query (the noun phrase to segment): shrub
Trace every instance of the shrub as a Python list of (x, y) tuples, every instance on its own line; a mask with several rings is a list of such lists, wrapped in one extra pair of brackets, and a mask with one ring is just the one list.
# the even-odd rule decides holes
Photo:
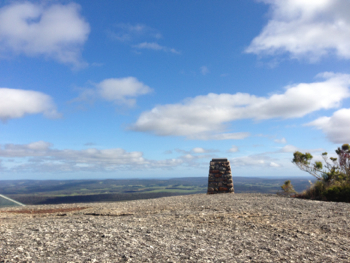
[(277, 193), (279, 194), (284, 195), (290, 195), (295, 194), (297, 193), (294, 188), (293, 185), (292, 185), (290, 180), (286, 180), (288, 181), (285, 181), (283, 185), (281, 186), (282, 192)]
[(324, 191), (324, 195), (328, 201), (346, 202), (350, 202), (350, 185), (342, 185), (336, 186), (336, 185), (330, 187)]
[(325, 185), (322, 181), (318, 181), (309, 188), (301, 193), (296, 195), (296, 197), (301, 198), (311, 199), (320, 200), (325, 200), (323, 197), (325, 189)]
[(298, 151), (294, 152), (294, 157), (292, 161), (295, 164), (302, 170), (307, 172), (316, 177), (318, 181), (308, 189), (302, 193), (296, 195), (296, 197), (332, 201), (350, 202), (350, 148), (349, 144), (343, 144), (341, 148), (339, 147), (336, 151), (338, 158), (331, 157), (329, 160), (326, 152), (322, 154), (325, 164), (319, 161), (311, 163), (313, 156), (309, 153), (304, 154)]

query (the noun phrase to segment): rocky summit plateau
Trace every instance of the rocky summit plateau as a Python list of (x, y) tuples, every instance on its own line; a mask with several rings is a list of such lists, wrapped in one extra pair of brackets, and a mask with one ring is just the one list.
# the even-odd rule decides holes
[(219, 194), (213, 195), (198, 194), (191, 195), (122, 202), (46, 205), (6, 208), (0, 209), (0, 262), (350, 262), (350, 204), (306, 200), (262, 194)]

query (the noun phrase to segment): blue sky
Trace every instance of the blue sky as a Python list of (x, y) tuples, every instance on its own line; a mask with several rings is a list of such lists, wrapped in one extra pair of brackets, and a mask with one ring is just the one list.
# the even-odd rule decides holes
[(63, 1), (3, 1), (0, 6), (0, 179), (61, 179), (179, 177), (186, 176), (207, 176), (210, 158), (227, 157), (230, 161), (234, 176), (294, 177), (307, 175), (291, 163), (293, 151), (309, 151), (318, 159), (323, 151), (331, 153), (341, 144), (350, 142), (350, 62), (350, 2), (342, 0), (302, 0), (172, 1)]

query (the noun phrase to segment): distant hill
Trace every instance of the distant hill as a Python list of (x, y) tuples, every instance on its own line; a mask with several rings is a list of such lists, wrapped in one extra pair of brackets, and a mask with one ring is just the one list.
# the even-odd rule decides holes
[[(48, 204), (89, 202), (118, 201), (145, 199), (167, 196), (181, 195), (201, 193), (206, 193), (208, 181), (208, 177), (188, 177), (184, 178), (160, 179), (117, 179), (95, 180), (14, 180), (0, 181), (0, 194), (2, 194), (26, 204)], [(243, 177), (233, 177), (235, 193), (275, 193), (281, 189), (280, 187), (286, 179), (280, 178), (274, 179)], [(300, 192), (306, 189), (309, 185), (309, 178), (296, 178), (291, 180), (296, 191)]]

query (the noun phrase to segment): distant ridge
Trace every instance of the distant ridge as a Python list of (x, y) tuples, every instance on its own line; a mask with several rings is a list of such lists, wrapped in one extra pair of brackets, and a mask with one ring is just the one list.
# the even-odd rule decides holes
[(0, 207), (4, 207), (21, 206), (25, 206), (25, 205), (19, 202), (5, 196), (0, 194)]

